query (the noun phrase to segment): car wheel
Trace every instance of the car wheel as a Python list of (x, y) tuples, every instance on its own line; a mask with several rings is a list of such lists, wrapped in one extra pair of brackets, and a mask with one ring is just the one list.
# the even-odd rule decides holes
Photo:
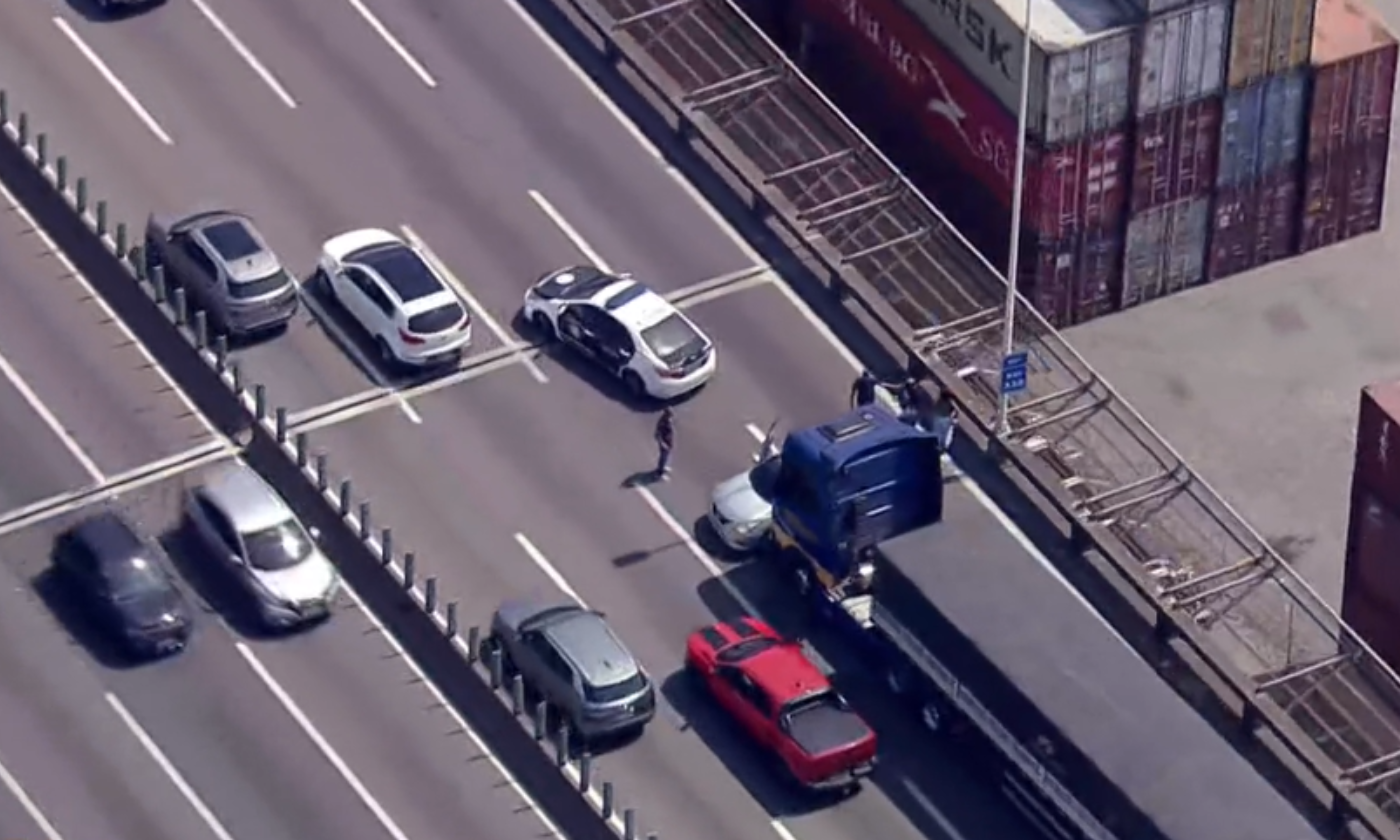
[(642, 378), (635, 371), (627, 370), (622, 373), (622, 382), (627, 391), (632, 397), (640, 399), (649, 396)]
[(379, 358), (386, 367), (394, 367), (400, 363), (388, 342), (382, 337), (376, 337), (376, 350)]
[(557, 339), (557, 332), (553, 323), (548, 316), (548, 315), (541, 311), (536, 311), (531, 315), (530, 320), (531, 326), (539, 335), (544, 340), (549, 341), (553, 341)]

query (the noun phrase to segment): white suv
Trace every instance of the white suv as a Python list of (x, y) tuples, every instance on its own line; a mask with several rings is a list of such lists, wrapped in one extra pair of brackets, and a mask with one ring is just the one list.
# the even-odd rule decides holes
[(335, 301), (367, 332), (383, 362), (391, 366), (425, 367), (455, 363), (471, 340), (471, 311), (421, 253), (393, 234), (380, 229), (362, 229), (338, 235), (324, 243), (318, 267), (319, 280), (325, 283)]

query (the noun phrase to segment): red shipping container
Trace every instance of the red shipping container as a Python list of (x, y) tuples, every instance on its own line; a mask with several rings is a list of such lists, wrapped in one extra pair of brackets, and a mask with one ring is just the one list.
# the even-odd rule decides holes
[(1220, 97), (1211, 96), (1170, 109), (1141, 116), (1137, 121), (1131, 209), (1134, 213), (1175, 201), (1207, 194), (1215, 182), (1222, 106)]
[(1375, 495), (1388, 507), (1400, 510), (1400, 380), (1368, 385), (1362, 389), (1358, 416), (1353, 484)]
[(1317, 7), (1312, 51), (1313, 97), (1308, 130), (1308, 151), (1310, 159), (1319, 159), (1341, 149), (1367, 144), (1388, 135), (1396, 76), (1397, 43), (1377, 14), (1368, 6), (1345, 0), (1320, 0)]
[(1300, 251), (1309, 251), (1378, 230), (1382, 222), (1386, 173), (1389, 150), (1389, 137), (1381, 136), (1364, 145), (1334, 150), (1320, 159), (1308, 161), (1304, 180), (1300, 227)]
[(1039, 153), (1028, 169), (1030, 189), (1025, 197), (1025, 226), (1046, 239), (1061, 240), (1078, 231), (1119, 223), (1123, 216), (1126, 199), (1127, 171), (1129, 149), (1127, 136), (1121, 129), (1098, 133), (1059, 148)]
[(1362, 486), (1353, 485), (1343, 586), (1342, 619), (1392, 667), (1400, 666), (1400, 561), (1400, 513)]
[(1246, 271), (1255, 266), (1255, 197), (1252, 183), (1234, 187), (1222, 187), (1217, 191), (1213, 211), (1208, 274), (1209, 280), (1216, 280)]
[(1054, 326), (1065, 328), (1115, 311), (1118, 294), (1118, 281), (1123, 249), (1121, 230), (1093, 229), (1059, 241), (1041, 241), (1027, 244), (1023, 251), (1023, 268), (1018, 286), (1035, 308)]

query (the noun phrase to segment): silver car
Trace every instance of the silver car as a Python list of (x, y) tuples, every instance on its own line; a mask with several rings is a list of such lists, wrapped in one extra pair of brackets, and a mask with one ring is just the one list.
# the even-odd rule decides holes
[(560, 714), (572, 732), (585, 741), (642, 730), (654, 716), (656, 707), (655, 688), (649, 676), (608, 625), (602, 615), (573, 603), (563, 604), (514, 599), (501, 604), (493, 616), (485, 653), (489, 658), (492, 647), (501, 649), (506, 668), (519, 673), (527, 686)]
[(200, 212), (170, 223), (153, 216), (147, 221), (145, 254), (148, 270), (162, 266), (167, 280), (184, 288), (192, 303), (207, 313), (213, 328), (237, 336), (282, 328), (295, 316), (299, 307), (299, 283), (283, 266), (247, 215), (225, 210)]
[(772, 427), (754, 456), (755, 466), (718, 484), (712, 492), (710, 508), (707, 517), (711, 529), (728, 548), (739, 553), (750, 553), (762, 548), (770, 537), (773, 517), (772, 505), (755, 490), (755, 479), (760, 474), (776, 471), (781, 466), (773, 439)]
[(185, 509), (187, 520), (215, 560), (224, 566), (256, 606), (260, 619), (270, 628), (284, 629), (328, 617), (340, 583), (338, 572), (316, 545), (317, 533), (304, 527), (281, 496), (250, 468), (240, 464), (222, 469), (189, 494)]

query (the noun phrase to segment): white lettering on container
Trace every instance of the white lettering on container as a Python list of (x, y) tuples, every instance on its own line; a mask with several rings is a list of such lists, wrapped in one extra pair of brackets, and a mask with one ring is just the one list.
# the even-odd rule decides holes
[(921, 95), (926, 97), (925, 110), (948, 121), (974, 156), (988, 164), (1009, 184), (1014, 160), (1014, 149), (1008, 139), (984, 123), (968, 126), (968, 112), (957, 101), (947, 84), (937, 64), (925, 56), (912, 51), (865, 8), (861, 0), (832, 0), (839, 3), (844, 16), (852, 28), (873, 45), (903, 79)]

